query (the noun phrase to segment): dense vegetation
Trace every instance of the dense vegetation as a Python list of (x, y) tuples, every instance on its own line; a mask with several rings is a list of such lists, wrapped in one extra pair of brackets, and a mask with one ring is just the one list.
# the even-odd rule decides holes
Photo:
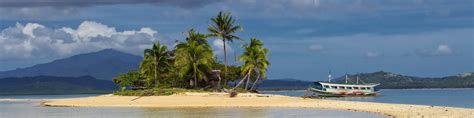
[(74, 94), (97, 93), (109, 93), (118, 88), (114, 83), (106, 80), (99, 80), (94, 78), (90, 76), (74, 77), (65, 77), (43, 76), (36, 76), (32, 77), (12, 77), (0, 79), (0, 95), (13, 95), (36, 94)]
[[(256, 91), (258, 82), (266, 79), (266, 72), (267, 68), (270, 64), (267, 58), (269, 51), (264, 46), (262, 41), (256, 38), (251, 38), (249, 43), (242, 46), (244, 53), (238, 57), (244, 65), (227, 65), (226, 41), (231, 42), (242, 39), (234, 34), (242, 28), (235, 24), (235, 19), (227, 12), (219, 12), (218, 16), (211, 18), (212, 24), (208, 27), (209, 34), (203, 34), (193, 29), (188, 30), (185, 41), (180, 42), (171, 49), (159, 42), (155, 42), (151, 48), (144, 50), (144, 60), (141, 62), (138, 70), (129, 72), (121, 75), (112, 80), (123, 88), (115, 94), (124, 95), (166, 95), (187, 90), (194, 91), (198, 90), (219, 91), (229, 88), (236, 89), (240, 87), (245, 91)], [(207, 40), (210, 36), (218, 38), (224, 42), (223, 48), (224, 50), (224, 64), (217, 60), (217, 56), (213, 53), (212, 49)], [(227, 84), (231, 82), (238, 83), (236, 86), (232, 87)], [(133, 90), (126, 90), (128, 88)]]

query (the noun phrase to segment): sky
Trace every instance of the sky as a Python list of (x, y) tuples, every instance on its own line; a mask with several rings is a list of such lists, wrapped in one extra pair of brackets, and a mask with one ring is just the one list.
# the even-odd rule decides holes
[[(137, 55), (142, 55), (142, 51), (156, 41), (172, 47), (176, 40), (181, 41), (185, 38), (185, 32), (192, 28), (202, 33), (208, 33), (207, 28), (211, 23), (210, 18), (216, 16), (219, 11), (231, 12), (238, 24), (244, 28), (237, 33), (243, 40), (229, 43), (229, 64), (240, 64), (234, 61), (234, 54), (238, 55), (242, 53), (240, 46), (248, 42), (252, 36), (262, 40), (270, 51), (269, 58), (271, 65), (268, 70), (268, 79), (291, 78), (305, 80), (325, 80), (330, 70), (334, 76), (341, 76), (347, 73), (353, 74), (380, 71), (387, 71), (411, 76), (434, 77), (448, 76), (468, 72), (474, 72), (474, 1), (470, 0), (336, 0), (183, 0), (144, 0), (140, 1), (130, 0), (67, 0), (0, 0), (0, 71), (22, 68), (44, 63), (78, 54), (97, 51), (110, 48)], [(223, 51), (223, 42), (216, 38), (209, 38), (210, 42), (216, 55), (222, 59)]]

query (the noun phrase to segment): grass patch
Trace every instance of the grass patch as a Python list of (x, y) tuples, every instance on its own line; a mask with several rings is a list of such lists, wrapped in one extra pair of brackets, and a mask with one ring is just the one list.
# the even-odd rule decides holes
[(166, 96), (170, 95), (183, 93), (188, 92), (212, 92), (210, 91), (198, 89), (192, 89), (174, 88), (153, 88), (153, 89), (135, 90), (130, 90), (118, 91), (114, 92), (114, 95), (129, 96)]

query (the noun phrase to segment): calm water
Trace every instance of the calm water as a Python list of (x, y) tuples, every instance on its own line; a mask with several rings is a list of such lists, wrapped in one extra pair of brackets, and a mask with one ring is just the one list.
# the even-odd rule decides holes
[[(346, 118), (349, 116), (352, 118), (387, 118), (387, 116), (371, 113), (340, 110), (317, 109), (301, 108), (225, 108), (115, 108), (111, 107), (105, 108), (83, 107), (43, 107), (39, 106), (39, 102), (33, 102), (42, 99), (69, 98), (77, 97), (96, 96), (94, 95), (38, 95), (34, 96), (0, 96), (0, 114), (0, 118), (61, 118), (65, 117), (70, 118), (80, 117), (97, 118), (109, 117), (118, 118), (154, 117), (299, 117), (317, 117), (324, 118), (329, 117), (342, 118)], [(7, 99), (5, 98), (22, 99), (26, 99), (30, 100), (33, 99), (33, 101), (21, 102), (15, 102), (1, 101), (1, 99)]]
[[(474, 89), (403, 89), (405, 90), (397, 89), (385, 89), (380, 91), (380, 96), (372, 97), (353, 97), (331, 98), (325, 98), (328, 99), (342, 100), (355, 101), (363, 101), (374, 102), (389, 103), (412, 104), (427, 105), (444, 106), (457, 107), (470, 108), (474, 108)], [(286, 95), (291, 96), (303, 96), (305, 91), (267, 91), (263, 93)]]

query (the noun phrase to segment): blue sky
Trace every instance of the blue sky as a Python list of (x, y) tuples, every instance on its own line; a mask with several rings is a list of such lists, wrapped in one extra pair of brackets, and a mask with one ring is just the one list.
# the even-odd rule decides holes
[[(210, 18), (216, 15), (220, 11), (230, 11), (244, 29), (237, 34), (245, 41), (237, 41), (231, 44), (231, 52), (241, 53), (240, 46), (254, 36), (264, 41), (266, 46), (271, 50), (269, 57), (272, 64), (268, 71), (269, 79), (290, 78), (309, 80), (318, 80), (325, 79), (330, 69), (336, 76), (341, 76), (345, 73), (373, 72), (383, 70), (408, 75), (432, 77), (452, 75), (464, 72), (474, 72), (474, 1), (470, 0), (386, 0), (382, 1), (366, 0), (212, 0), (194, 1), (154, 0), (142, 1), (124, 0), (120, 1), (106, 0), (93, 1), (85, 0), (71, 0), (67, 2), (56, 2), (49, 0), (0, 0), (0, 70), (8, 70), (51, 61), (77, 54), (111, 48), (138, 55), (153, 42), (157, 40), (172, 46), (174, 41), (184, 39), (184, 32), (193, 27), (203, 33), (207, 33), (206, 27), (210, 24)], [(211, 38), (211, 42), (216, 53), (222, 57), (221, 41)]]

